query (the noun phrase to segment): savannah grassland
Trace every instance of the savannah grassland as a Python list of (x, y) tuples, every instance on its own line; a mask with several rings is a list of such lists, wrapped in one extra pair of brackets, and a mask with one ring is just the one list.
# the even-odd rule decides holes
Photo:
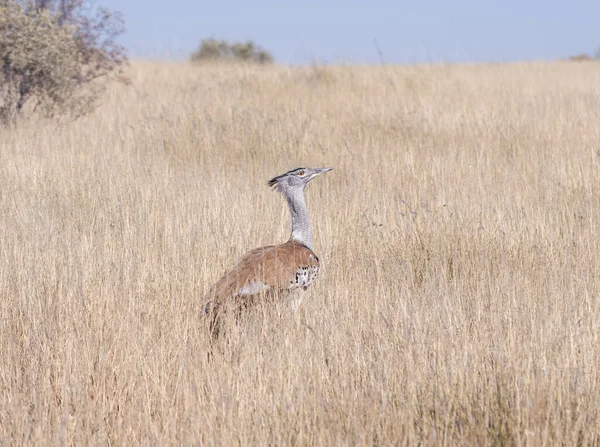
[[(129, 73), (131, 85), (114, 85), (93, 115), (60, 124), (32, 119), (0, 133), (0, 444), (369, 445), (410, 444), (599, 444), (600, 438), (600, 66), (595, 62), (457, 66), (289, 68), (285, 67), (193, 66), (181, 63), (134, 62)], [(206, 289), (248, 249), (287, 240), (290, 220), (284, 200), (264, 184), (270, 177), (302, 165), (335, 169), (312, 183), (306, 191), (323, 271), (296, 315), (284, 304), (258, 307), (230, 326), (208, 356), (209, 340), (200, 313)]]

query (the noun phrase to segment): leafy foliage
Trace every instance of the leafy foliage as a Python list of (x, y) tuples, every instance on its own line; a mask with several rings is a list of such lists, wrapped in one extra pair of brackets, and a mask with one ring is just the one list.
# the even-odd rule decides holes
[(216, 40), (217, 39), (204, 39), (197, 50), (191, 56), (192, 62), (217, 61), (234, 61), (264, 64), (273, 63), (273, 56), (267, 51), (262, 48), (251, 41), (244, 43), (237, 42), (233, 43), (229, 43), (223, 40)]
[(86, 0), (38, 0), (34, 1), (0, 0), (0, 121), (5, 124), (12, 122), (26, 110), (41, 110), (47, 117), (67, 113), (76, 116), (89, 112), (95, 105), (104, 86), (99, 80), (118, 70), (126, 60), (124, 49), (115, 42), (115, 38), (123, 32), (123, 23), (119, 16), (104, 9), (98, 9), (93, 17), (85, 13)]

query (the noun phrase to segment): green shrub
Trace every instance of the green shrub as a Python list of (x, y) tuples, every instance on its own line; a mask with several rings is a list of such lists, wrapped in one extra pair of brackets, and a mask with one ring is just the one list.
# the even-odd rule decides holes
[(58, 2), (50, 0), (22, 1), (16, 0), (0, 0), (0, 123), (10, 123), (27, 110), (37, 110), (48, 116), (67, 114), (76, 117), (93, 109), (105, 84), (101, 80), (121, 67), (126, 60), (124, 49), (115, 43), (114, 39), (122, 32), (123, 28), (119, 17), (101, 8), (94, 17), (82, 14), (85, 4), (84, 0), (62, 0)]
[(592, 56), (586, 53), (581, 53), (579, 54), (573, 55), (568, 58), (569, 61), (577, 61), (575, 62), (582, 61), (588, 61), (593, 60)]
[(191, 56), (192, 62), (219, 61), (235, 61), (251, 63), (267, 64), (273, 62), (273, 57), (269, 52), (258, 46), (251, 41), (244, 43), (235, 42), (231, 44), (223, 40), (219, 41), (211, 38), (212, 39), (204, 39), (197, 50)]

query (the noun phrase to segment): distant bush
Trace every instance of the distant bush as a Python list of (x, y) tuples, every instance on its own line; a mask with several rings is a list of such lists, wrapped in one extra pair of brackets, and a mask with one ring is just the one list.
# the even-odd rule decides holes
[(123, 25), (120, 17), (104, 9), (98, 9), (93, 17), (85, 12), (89, 10), (86, 0), (0, 0), (0, 122), (5, 124), (11, 122), (26, 109), (39, 110), (47, 116), (65, 113), (78, 116), (92, 110), (104, 85), (98, 80), (117, 70), (126, 61), (125, 50), (115, 43), (115, 38), (123, 32)]
[(219, 41), (214, 39), (206, 39), (201, 42), (199, 48), (190, 57), (193, 62), (216, 61), (234, 61), (263, 64), (273, 63), (273, 57), (269, 52), (258, 46), (251, 41), (244, 43), (234, 42), (236, 43), (229, 43), (223, 40)]
[(571, 61), (591, 61), (593, 60), (600, 61), (600, 47), (598, 47), (594, 53), (593, 55), (583, 52), (569, 57), (568, 60)]
[(568, 60), (571, 61), (589, 61), (594, 59), (592, 56), (586, 53), (581, 53), (569, 57)]

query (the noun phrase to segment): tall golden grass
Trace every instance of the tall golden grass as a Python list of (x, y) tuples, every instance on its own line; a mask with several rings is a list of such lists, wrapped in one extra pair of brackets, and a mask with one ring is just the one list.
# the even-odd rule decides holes
[[(282, 67), (192, 66), (187, 64), (135, 62), (130, 72), (132, 86), (115, 86), (93, 116), (59, 124), (32, 119), (0, 132), (0, 444), (23, 444), (384, 445), (423, 442), (427, 444), (596, 444), (600, 443), (600, 70), (595, 62), (457, 66), (289, 68)], [(335, 170), (312, 183), (307, 192), (322, 270), (297, 315), (283, 305), (259, 306), (231, 325), (208, 357), (209, 338), (199, 315), (206, 289), (247, 250), (287, 240), (290, 222), (285, 202), (264, 184), (270, 177), (299, 166), (334, 166)]]

